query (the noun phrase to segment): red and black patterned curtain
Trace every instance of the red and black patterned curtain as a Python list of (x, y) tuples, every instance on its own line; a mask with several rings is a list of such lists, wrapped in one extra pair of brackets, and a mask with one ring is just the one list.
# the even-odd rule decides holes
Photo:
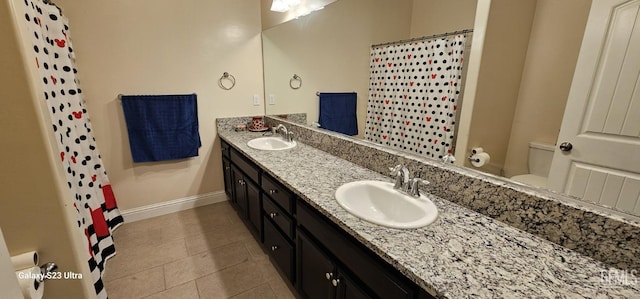
[(74, 64), (74, 55), (66, 19), (56, 6), (43, 3), (42, 0), (23, 0), (26, 7), (24, 19), (28, 24), (29, 32), (25, 33), (32, 39), (35, 58), (31, 65), (37, 69), (51, 119), (51, 127), (56, 138), (59, 151), (59, 160), (66, 174), (67, 184), (74, 198), (68, 198), (77, 211), (77, 223), (79, 228), (86, 237), (87, 243), (87, 257), (93, 281), (98, 298), (108, 298), (101, 279), (106, 260), (116, 253), (111, 232), (124, 221), (118, 210), (115, 197), (111, 187), (94, 138), (88, 112), (82, 98), (82, 91), (79, 87)]
[(398, 149), (414, 152), (422, 156), (441, 159), (448, 154), (452, 154), (454, 139), (456, 113), (461, 84), (463, 60), (466, 39), (466, 35), (460, 34), (433, 39), (371, 48), (370, 82), (365, 139)]

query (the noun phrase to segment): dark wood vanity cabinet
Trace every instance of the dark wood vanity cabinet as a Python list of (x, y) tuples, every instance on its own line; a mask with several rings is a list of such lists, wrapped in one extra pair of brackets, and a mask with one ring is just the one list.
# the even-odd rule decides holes
[(234, 187), (233, 190), (235, 206), (242, 218), (248, 221), (249, 227), (253, 234), (261, 241), (262, 239), (262, 228), (260, 190), (258, 186), (247, 176), (234, 166), (231, 167), (231, 172), (233, 180), (232, 183)]
[(374, 298), (361, 288), (358, 283), (347, 274), (347, 271), (339, 267), (334, 260), (322, 248), (322, 246), (317, 244), (301, 230), (297, 230), (297, 261), (296, 263), (298, 268), (297, 289), (299, 293), (303, 298), (312, 299), (325, 299), (329, 298), (346, 299)]
[(264, 191), (268, 196), (271, 199), (289, 215), (294, 214), (295, 196), (288, 189), (280, 184), (274, 179), (268, 175), (264, 175), (262, 178), (261, 184)]
[(230, 177), (232, 189), (232, 194), (231, 201), (238, 212), (242, 217), (246, 218), (247, 204), (245, 193), (244, 180), (244, 176), (242, 172), (236, 167), (232, 164), (230, 172)]
[(223, 168), (224, 188), (225, 194), (231, 199), (233, 204), (233, 187), (234, 189), (231, 172), (230, 151), (230, 146), (225, 142), (221, 140), (222, 163)]
[[(298, 237), (301, 233), (308, 235), (310, 240), (318, 240), (315, 242), (333, 257), (333, 263), (337, 265), (340, 281), (344, 281), (342, 293), (349, 294), (359, 299), (362, 294), (374, 298), (416, 298), (418, 291), (417, 286), (368, 249), (329, 220), (307, 204), (299, 203), (297, 207)], [(305, 268), (304, 259), (299, 259), (298, 267), (299, 271), (305, 271), (300, 268)], [(349, 280), (359, 282), (355, 284), (347, 284)], [(354, 274), (350, 279), (348, 273)], [(338, 292), (342, 288), (337, 288)]]
[(224, 185), (224, 189), (225, 193), (230, 199), (233, 198), (233, 185), (231, 171), (231, 165), (230, 161), (226, 158), (223, 157), (222, 161), (223, 169)]
[(261, 214), (261, 195), (260, 190), (258, 186), (248, 181), (246, 185), (246, 196), (248, 211), (247, 211), (249, 223), (252, 227), (253, 232), (257, 239), (262, 243), (263, 233), (263, 226)]
[[(223, 172), (225, 184), (225, 191), (228, 195), (231, 193), (230, 197), (232, 204), (236, 209), (241, 217), (248, 225), (251, 231), (257, 239), (261, 242), (263, 237), (262, 216), (262, 208), (261, 193), (259, 185), (260, 169), (255, 165), (246, 159), (238, 152), (232, 148), (229, 149), (229, 161), (227, 161), (229, 167), (228, 172), (225, 164), (224, 151), (224, 147), (229, 145), (222, 141), (223, 155)], [(231, 192), (226, 192), (227, 182), (229, 182), (229, 187)]]
[(291, 282), (295, 284), (295, 254), (296, 252), (294, 244), (295, 219), (293, 213), (294, 209), (295, 197), (292, 192), (277, 182), (267, 174), (263, 173), (261, 180), (261, 185), (263, 192), (263, 201), (264, 245), (283, 275)]
[(284, 277), (293, 284), (301, 297), (310, 299), (319, 298), (359, 299), (360, 298), (429, 299), (433, 297), (421, 289), (389, 264), (307, 203), (297, 197), (280, 182), (261, 169), (222, 139), (225, 191), (230, 197), (233, 205), (269, 255)]
[(264, 245), (266, 250), (287, 280), (293, 283), (294, 282), (295, 260), (295, 248), (292, 244), (276, 227), (273, 223), (266, 219), (264, 221)]

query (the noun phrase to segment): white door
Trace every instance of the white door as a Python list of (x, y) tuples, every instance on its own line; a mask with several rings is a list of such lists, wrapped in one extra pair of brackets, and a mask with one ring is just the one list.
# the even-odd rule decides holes
[(586, 201), (627, 213), (640, 215), (640, 13), (640, 0), (593, 0), (592, 5), (565, 112), (556, 150), (554, 156), (548, 183), (550, 188), (576, 197)]
[(15, 299), (22, 299), (24, 298), (16, 276), (14, 268), (9, 255), (1, 229), (0, 230), (0, 293), (0, 297), (4, 298)]

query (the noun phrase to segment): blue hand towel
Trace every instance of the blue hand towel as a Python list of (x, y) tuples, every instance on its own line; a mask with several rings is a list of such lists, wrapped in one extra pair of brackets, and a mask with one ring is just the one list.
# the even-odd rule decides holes
[(182, 159), (190, 157), (198, 156), (198, 150), (201, 145), (197, 112), (197, 97), (194, 93), (189, 95), (165, 95), (121, 96), (122, 103), (129, 137), (129, 143), (134, 162), (146, 162)]
[(356, 110), (357, 104), (357, 93), (353, 92), (347, 93), (320, 93), (320, 104), (319, 123), (322, 128), (348, 135), (358, 135)]

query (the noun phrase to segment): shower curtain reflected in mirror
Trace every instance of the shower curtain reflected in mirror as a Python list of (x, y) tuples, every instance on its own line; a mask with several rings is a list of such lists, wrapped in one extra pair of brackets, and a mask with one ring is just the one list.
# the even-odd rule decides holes
[(370, 80), (365, 139), (394, 148), (413, 152), (425, 157), (441, 159), (449, 154), (453, 154), (456, 115), (461, 87), (464, 50), (467, 37), (465, 33), (424, 40), (372, 47), (370, 55)]

